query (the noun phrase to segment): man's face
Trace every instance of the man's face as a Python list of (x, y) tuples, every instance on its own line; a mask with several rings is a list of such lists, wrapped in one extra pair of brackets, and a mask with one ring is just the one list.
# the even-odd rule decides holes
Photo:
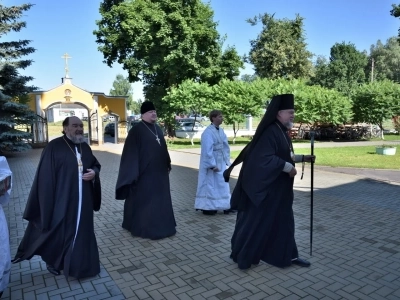
[(221, 114), (213, 118), (213, 122), (212, 122), (216, 127), (217, 125), (217, 127), (223, 123), (223, 115)]
[(289, 109), (285, 110), (282, 110), (278, 111), (277, 118), (286, 128), (291, 129), (293, 126), (295, 115), (295, 110), (293, 109)]
[(151, 110), (143, 114), (142, 115), (142, 120), (143, 120), (149, 123), (156, 123), (157, 119), (157, 115), (156, 110)]
[(84, 134), (83, 128), (83, 124), (81, 120), (79, 118), (75, 117), (70, 117), (69, 120), (69, 125), (64, 127), (64, 131), (66, 135), (70, 138), (73, 143), (78, 144), (84, 142), (84, 137), (83, 132)]

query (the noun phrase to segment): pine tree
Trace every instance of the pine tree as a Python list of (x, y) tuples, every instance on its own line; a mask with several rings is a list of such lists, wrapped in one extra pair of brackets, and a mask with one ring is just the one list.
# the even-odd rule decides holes
[(32, 134), (24, 130), (19, 130), (16, 128), (29, 127), (34, 121), (36, 116), (34, 112), (30, 110), (28, 106), (24, 104), (28, 101), (28, 94), (37, 88), (26, 84), (34, 78), (30, 76), (24, 76), (19, 73), (18, 69), (24, 69), (31, 65), (32, 60), (20, 59), (35, 51), (34, 47), (29, 47), (30, 40), (8, 41), (1, 41), (4, 36), (12, 31), (19, 32), (22, 28), (26, 27), (26, 22), (19, 21), (23, 13), (31, 8), (33, 4), (23, 4), (19, 6), (12, 6), (8, 7), (0, 5), (0, 152), (6, 151), (11, 152), (19, 152), (30, 148), (28, 141), (32, 138)]

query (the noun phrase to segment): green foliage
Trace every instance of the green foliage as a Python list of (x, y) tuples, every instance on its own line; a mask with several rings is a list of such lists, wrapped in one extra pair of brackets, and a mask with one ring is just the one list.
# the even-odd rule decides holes
[[(388, 79), (400, 83), (400, 45), (398, 42), (396, 37), (392, 37), (387, 40), (386, 44), (383, 44), (379, 39), (376, 44), (371, 46), (371, 47), (368, 65), (366, 70), (367, 78), (371, 78), (371, 81), (376, 80), (381, 80)], [(372, 62), (374, 63), (373, 70), (373, 75), (372, 72)]]
[(359, 122), (365, 122), (379, 125), (382, 130), (384, 120), (400, 115), (400, 85), (388, 80), (383, 80), (365, 84), (359, 87), (354, 91), (353, 100), (354, 121)]
[(251, 25), (256, 25), (260, 20), (263, 25), (262, 30), (257, 39), (251, 41), (251, 48), (248, 59), (254, 66), (256, 74), (263, 78), (300, 78), (309, 77), (311, 70), (311, 61), (312, 53), (306, 49), (305, 36), (303, 25), (303, 18), (296, 14), (295, 20), (284, 19), (280, 20), (275, 19), (274, 15), (266, 14), (247, 20)]
[(257, 88), (256, 82), (249, 83), (242, 81), (235, 81), (223, 80), (217, 85), (213, 86), (213, 98), (214, 100), (222, 111), (224, 116), (224, 121), (227, 125), (232, 123), (235, 137), (239, 128), (238, 124), (245, 122), (246, 115), (256, 116), (260, 115), (262, 105), (266, 102), (262, 95), (262, 91)]
[(163, 99), (162, 102), (165, 108), (164, 110), (169, 112), (168, 116), (172, 119), (177, 114), (185, 113), (189, 112), (197, 114), (207, 115), (209, 111), (213, 109), (217, 109), (218, 104), (216, 104), (213, 100), (212, 88), (206, 83), (201, 83), (190, 80), (186, 80), (178, 86), (171, 89)]
[[(392, 10), (390, 12), (391, 16), (395, 16), (393, 17), (398, 18), (400, 17), (400, 3), (399, 5), (393, 4), (392, 5)], [(399, 38), (398, 40), (400, 43), (400, 30), (399, 28), (398, 33)]]
[(158, 105), (167, 92), (169, 88), (180, 84), (188, 79), (214, 84), (225, 78), (232, 79), (239, 75), (239, 68), (243, 66), (241, 59), (234, 48), (230, 47), (222, 52), (222, 40), (216, 29), (217, 23), (213, 21), (213, 12), (209, 5), (199, 0), (184, 1), (178, 0), (151, 0), (117, 1), (104, 0), (100, 6), (100, 12), (102, 19), (96, 22), (98, 30), (94, 31), (99, 45), (99, 49), (103, 54), (106, 63), (110, 66), (115, 62), (121, 63), (127, 71), (131, 82), (142, 80), (144, 84), (145, 99), (155, 102), (160, 113), (166, 107)]
[[(33, 86), (27, 86), (27, 83), (33, 79), (33, 77), (20, 75), (18, 69), (24, 69), (32, 63), (32, 60), (20, 59), (23, 57), (35, 51), (35, 49), (29, 46), (30, 40), (18, 40), (20, 41), (0, 42), (0, 151), (18, 152), (30, 148), (28, 140), (32, 138), (32, 134), (26, 131), (34, 121), (36, 116), (27, 106), (22, 103), (27, 103), (29, 93), (37, 88)], [(26, 26), (26, 22), (18, 21), (23, 15), (23, 13), (31, 8), (32, 4), (21, 4), (23, 5), (7, 7), (0, 5), (0, 38), (11, 31), (18, 32)], [(24, 129), (20, 131), (18, 128)]]
[(313, 85), (320, 85), (320, 86), (337, 90), (348, 96), (350, 96), (353, 89), (361, 84), (366, 82), (365, 68), (366, 68), (368, 61), (367, 55), (357, 50), (354, 44), (348, 44), (344, 43), (337, 43), (331, 48), (329, 61), (320, 58), (316, 63), (315, 68), (314, 77), (309, 81)]
[(125, 78), (122, 74), (118, 74), (115, 79), (113, 83), (113, 88), (111, 89), (110, 90), (109, 94), (113, 96), (128, 96), (127, 100), (126, 101), (126, 108), (133, 111), (133, 112), (138, 113), (140, 112), (140, 108), (139, 103), (133, 100), (133, 89), (131, 83), (130, 83), (128, 78)]
[(315, 124), (322, 123), (342, 124), (348, 122), (352, 119), (352, 104), (349, 98), (335, 90), (331, 90), (317, 86), (308, 86), (304, 80), (289, 80), (279, 79), (275, 80), (263, 79), (259, 79), (252, 82), (223, 80), (218, 84), (211, 87), (207, 84), (190, 81), (186, 81), (179, 86), (171, 89), (163, 101), (171, 109), (171, 116), (177, 113), (190, 111), (206, 115), (211, 109), (219, 109), (223, 111), (225, 123), (234, 125), (235, 135), (238, 129), (238, 124), (245, 121), (246, 115), (259, 116), (266, 105), (267, 100), (278, 94), (293, 93), (295, 96), (296, 122)]

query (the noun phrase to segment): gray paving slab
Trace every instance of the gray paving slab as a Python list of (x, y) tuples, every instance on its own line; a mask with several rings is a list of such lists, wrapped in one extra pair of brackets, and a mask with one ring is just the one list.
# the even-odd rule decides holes
[[(296, 239), (301, 255), (312, 262), (311, 268), (292, 267), (281, 269), (262, 263), (246, 271), (241, 271), (229, 258), (231, 237), (235, 222), (235, 215), (218, 214), (214, 216), (205, 216), (193, 209), (197, 180), (198, 154), (181, 151), (170, 151), (174, 167), (171, 173), (171, 189), (177, 225), (177, 235), (156, 242), (133, 237), (121, 227), (123, 207), (123, 201), (114, 200), (114, 191), (122, 145), (107, 144), (100, 147), (92, 147), (102, 166), (103, 205), (101, 211), (95, 214), (95, 229), (100, 251), (101, 273), (94, 278), (66, 281), (63, 276), (55, 277), (48, 273), (39, 256), (12, 266), (11, 282), (1, 299), (196, 299), (397, 299), (400, 294), (400, 201), (399, 197), (400, 185), (396, 180), (373, 180), (371, 174), (352, 174), (332, 172), (316, 168), (314, 186), (314, 215), (313, 256), (309, 255), (310, 239), (310, 175), (307, 169), (303, 181), (296, 177), (294, 207), (296, 222)], [(22, 215), (39, 159), (41, 150), (37, 149), (7, 159), (15, 177), (11, 203), (4, 207), (10, 230), (11, 250), (13, 256), (27, 224)], [(234, 172), (230, 184), (233, 189), (236, 181)]]

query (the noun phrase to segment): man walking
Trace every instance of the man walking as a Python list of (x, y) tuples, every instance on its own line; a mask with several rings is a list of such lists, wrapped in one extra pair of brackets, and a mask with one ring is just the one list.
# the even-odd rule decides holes
[(230, 209), (230, 189), (229, 184), (225, 182), (222, 174), (230, 163), (230, 149), (226, 135), (220, 126), (223, 121), (223, 116), (221, 111), (217, 110), (212, 110), (209, 115), (211, 123), (203, 132), (201, 138), (201, 153), (197, 189), (195, 201), (195, 210), (201, 210), (206, 215), (212, 215), (216, 214), (218, 210), (223, 210), (225, 214), (232, 212)]
[(82, 121), (76, 116), (66, 118), (63, 122), (63, 136), (50, 141), (42, 153), (24, 213), (24, 217), (29, 223), (14, 259), (13, 263), (31, 259), (35, 255), (40, 255), (50, 273), (59, 276), (62, 269), (65, 277), (71, 276), (79, 279), (97, 275), (100, 271), (99, 254), (94, 229), (93, 210), (100, 210), (100, 200), (101, 190), (99, 178), (100, 166), (90, 147), (84, 140)]

